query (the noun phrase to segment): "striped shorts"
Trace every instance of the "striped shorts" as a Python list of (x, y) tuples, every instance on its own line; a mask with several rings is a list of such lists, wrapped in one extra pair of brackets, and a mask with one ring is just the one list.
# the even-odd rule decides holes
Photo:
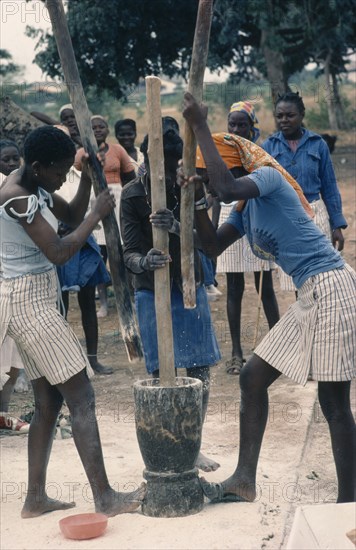
[[(238, 273), (257, 272), (262, 270), (269, 271), (276, 267), (274, 263), (257, 257), (253, 252), (246, 236), (236, 241), (225, 250), (217, 259), (217, 273)], [(229, 205), (221, 205), (221, 208), (219, 220), (219, 227), (226, 221), (230, 214), (232, 206), (231, 204)]]
[(30, 380), (45, 377), (51, 385), (61, 384), (67, 381), (76, 374), (86, 368), (89, 377), (94, 375), (87, 358), (73, 330), (57, 309), (57, 301), (58, 283), (55, 269), (46, 272), (37, 274), (30, 274), (10, 279), (3, 279), (1, 284), (0, 343), (2, 347), (6, 335), (10, 336), (16, 343), (27, 375)]
[(355, 355), (356, 333), (356, 272), (346, 263), (343, 268), (333, 270), (318, 274), (309, 278), (298, 291), (298, 300), (290, 306), (286, 313), (264, 338), (256, 348), (254, 353), (282, 373), (299, 383), (305, 385), (309, 372), (314, 380), (327, 382), (348, 381), (356, 377), (356, 360)]
[[(326, 236), (331, 240), (332, 236), (328, 213), (324, 203), (321, 199), (310, 203), (310, 205), (314, 212), (315, 216), (313, 221)], [(279, 267), (277, 272), (280, 284), (281, 290), (286, 291), (295, 291), (297, 290), (293, 282), (293, 278), (288, 275)]]

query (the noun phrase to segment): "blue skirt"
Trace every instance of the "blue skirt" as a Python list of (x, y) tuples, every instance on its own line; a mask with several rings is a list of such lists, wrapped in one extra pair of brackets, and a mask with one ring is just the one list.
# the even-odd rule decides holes
[[(210, 314), (210, 310), (205, 289), (202, 285), (196, 289), (196, 309), (184, 309), (182, 292), (174, 284), (171, 293), (171, 304), (173, 328), (173, 337), (175, 368), (188, 368), (214, 365), (221, 357)], [(145, 290), (136, 290), (135, 295), (135, 303), (147, 372), (151, 373), (159, 369), (158, 354), (157, 331), (154, 297), (153, 291)]]
[(69, 260), (63, 266), (57, 266), (57, 271), (62, 291), (70, 291), (68, 290), (78, 291), (83, 287), (91, 286), (95, 287), (99, 284), (103, 283), (107, 284), (111, 282), (110, 274), (106, 268), (105, 264), (101, 255), (100, 249), (93, 236), (90, 235), (85, 245)]

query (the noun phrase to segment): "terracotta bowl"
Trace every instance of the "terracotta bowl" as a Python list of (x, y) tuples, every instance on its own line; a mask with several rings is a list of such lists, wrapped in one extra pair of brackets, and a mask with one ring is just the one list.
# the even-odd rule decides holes
[(62, 518), (59, 522), (60, 529), (62, 533), (66, 538), (80, 540), (89, 539), (101, 536), (104, 532), (107, 526), (108, 518), (106, 515), (98, 513), (84, 513), (82, 514), (76, 514)]

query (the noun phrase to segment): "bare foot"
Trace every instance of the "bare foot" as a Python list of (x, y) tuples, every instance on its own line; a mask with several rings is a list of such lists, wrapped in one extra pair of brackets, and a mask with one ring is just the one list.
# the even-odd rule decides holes
[(220, 464), (211, 459), (205, 457), (200, 451), (197, 459), (196, 462), (196, 467), (205, 472), (212, 472), (217, 470), (220, 466)]
[(244, 482), (231, 476), (230, 478), (220, 483), (209, 483), (203, 476), (200, 479), (204, 494), (213, 502), (253, 502), (256, 497), (256, 489), (254, 483)]
[(36, 499), (30, 502), (26, 500), (21, 513), (21, 518), (30, 518), (37, 517), (45, 513), (48, 513), (53, 511), (64, 510), (72, 508), (76, 506), (75, 502), (66, 502), (55, 500), (46, 496), (43, 500), (39, 501)]
[(98, 318), (102, 318), (107, 317), (108, 313), (108, 309), (107, 306), (100, 305), (102, 306), (100, 308), (97, 312), (97, 316)]
[(96, 512), (102, 513), (110, 517), (120, 514), (132, 512), (141, 506), (146, 494), (146, 484), (142, 483), (137, 490), (130, 493), (117, 492), (112, 490), (107, 494), (100, 498), (100, 502), (96, 502), (96, 507), (95, 505)]

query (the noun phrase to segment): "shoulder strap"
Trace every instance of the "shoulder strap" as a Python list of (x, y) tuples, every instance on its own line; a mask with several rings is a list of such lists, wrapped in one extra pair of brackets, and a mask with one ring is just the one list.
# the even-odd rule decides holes
[(4, 203), (1, 207), (3, 209), (15, 200), (27, 199), (28, 202), (26, 212), (22, 213), (17, 212), (13, 207), (9, 208), (10, 212), (17, 218), (27, 218), (27, 222), (28, 224), (32, 223), (33, 219), (38, 208), (38, 199), (36, 195), (31, 195), (29, 196), (23, 196), (15, 197), (11, 198)]

